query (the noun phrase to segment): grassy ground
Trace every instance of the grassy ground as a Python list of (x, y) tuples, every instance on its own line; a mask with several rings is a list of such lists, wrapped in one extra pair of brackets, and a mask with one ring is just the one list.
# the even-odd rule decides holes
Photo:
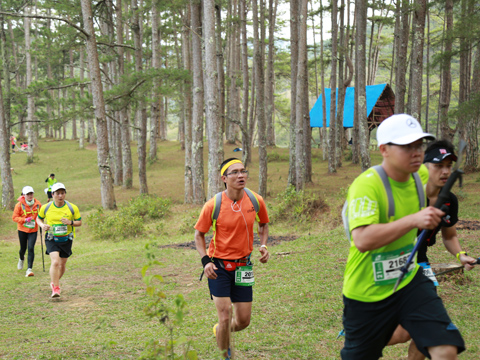
[[(152, 243), (150, 250), (163, 265), (154, 268), (153, 273), (161, 274), (166, 279), (161, 288), (167, 293), (167, 303), (171, 303), (174, 295), (183, 293), (188, 303), (184, 324), (174, 335), (191, 339), (200, 359), (214, 359), (216, 350), (212, 327), (216, 320), (214, 306), (208, 296), (206, 281), (198, 282), (201, 267), (197, 252), (189, 246), (174, 245), (193, 241), (193, 225), (200, 210), (199, 206), (183, 205), (183, 154), (177, 143), (159, 143), (159, 160), (148, 165), (149, 192), (173, 201), (172, 209), (165, 219), (148, 221), (146, 234), (138, 238), (96, 239), (92, 234), (87, 218), (100, 204), (96, 149), (78, 150), (75, 141), (41, 142), (35, 164), (26, 165), (26, 154), (16, 154), (12, 156), (16, 194), (26, 185), (33, 186), (39, 199), (44, 202), (45, 179), (51, 171), (67, 186), (67, 199), (79, 206), (84, 222), (74, 243), (73, 254), (67, 264), (67, 271), (62, 281), (62, 298), (56, 302), (49, 299), (49, 256), (45, 257), (46, 272), (42, 271), (40, 243), (36, 245), (35, 277), (25, 278), (25, 271), (17, 271), (18, 243), (10, 212), (0, 214), (0, 270), (3, 276), (0, 286), (2, 309), (2, 324), (0, 328), (0, 359), (119, 359), (138, 358), (150, 339), (165, 341), (168, 335), (163, 325), (147, 317), (142, 311), (149, 301), (141, 275), (141, 269), (147, 262), (145, 244)], [(271, 224), (270, 231), (272, 239), (284, 239), (269, 247), (272, 257), (268, 264), (256, 264), (252, 323), (247, 330), (234, 335), (236, 359), (338, 359), (343, 341), (335, 339), (342, 326), (341, 286), (348, 249), (341, 225), (339, 213), (348, 186), (359, 172), (359, 168), (347, 163), (334, 175), (328, 175), (326, 165), (318, 151), (314, 149), (313, 182), (306, 190), (317, 196), (320, 205), (309, 220), (289, 220)], [(439, 291), (453, 320), (463, 333), (468, 349), (460, 358), (475, 360), (480, 352), (480, 340), (477, 333), (480, 273), (472, 270), (469, 274), (452, 276), (440, 285)], [(285, 189), (288, 172), (288, 149), (268, 149), (275, 161), (269, 162), (268, 202), (271, 211), (282, 203), (277, 197)], [(460, 218), (464, 220), (479, 219), (479, 175), (466, 175), (464, 188), (456, 191), (460, 199)], [(480, 256), (479, 230), (459, 230), (462, 244), (473, 256)], [(114, 189), (117, 203), (121, 204), (138, 194), (138, 181), (135, 176), (133, 190)], [(407, 345), (400, 345), (384, 350), (385, 359), (406, 359)], [(454, 262), (452, 258), (440, 244), (431, 250), (431, 258), (438, 262)], [(254, 158), (249, 188), (258, 189), (258, 162)], [(226, 155), (232, 154), (233, 146), (226, 146)], [(373, 154), (374, 163), (379, 163), (379, 154)]]

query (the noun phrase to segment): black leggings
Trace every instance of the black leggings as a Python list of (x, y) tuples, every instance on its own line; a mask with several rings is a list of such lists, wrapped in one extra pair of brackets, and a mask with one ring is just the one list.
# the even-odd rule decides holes
[(19, 255), (21, 260), (24, 260), (24, 256), (27, 249), (27, 244), (28, 246), (28, 268), (33, 268), (34, 256), (35, 258), (34, 249), (37, 237), (37, 232), (29, 233), (28, 233), (18, 230), (18, 234), (20, 243), (20, 248)]

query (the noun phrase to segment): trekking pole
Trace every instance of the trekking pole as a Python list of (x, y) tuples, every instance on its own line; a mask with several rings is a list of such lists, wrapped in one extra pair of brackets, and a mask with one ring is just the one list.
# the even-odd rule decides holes
[[(463, 265), (456, 267), (445, 270), (434, 275), (437, 276), (444, 275), (444, 274), (457, 270), (463, 269), (465, 266), (466, 265)], [(471, 263), (470, 265), (476, 265), (480, 264), (480, 256), (476, 261), (475, 263)]]
[[(462, 185), (461, 176), (463, 173), (463, 171), (459, 169), (462, 160), (463, 152), (466, 147), (466, 143), (462, 140), (459, 145), (459, 154), (454, 168), (450, 176), (445, 184), (442, 188), (439, 194), (436, 202), (434, 206), (436, 208), (441, 209), (443, 205), (449, 198), (449, 193), (457, 179), (460, 179), (460, 186)], [(401, 269), (401, 273), (396, 282), (393, 291), (395, 293), (399, 285), (408, 271), (413, 259), (417, 252), (424, 239), (430, 237), (434, 230), (428, 230), (424, 229), (418, 237), (415, 245), (411, 253), (406, 262)]]
[(41, 238), (41, 244), (42, 260), (43, 268), (43, 272), (45, 272), (44, 254), (43, 247), (43, 238), (42, 227), (39, 226), (40, 230)]

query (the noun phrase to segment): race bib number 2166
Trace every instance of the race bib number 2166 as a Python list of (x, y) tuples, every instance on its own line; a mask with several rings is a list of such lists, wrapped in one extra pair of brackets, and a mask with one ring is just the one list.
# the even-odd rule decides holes
[[(413, 244), (393, 251), (381, 253), (372, 254), (372, 262), (375, 285), (386, 285), (395, 283), (401, 273), (401, 268), (406, 264), (407, 260), (410, 255), (413, 248)], [(415, 264), (412, 262), (408, 269), (407, 274), (411, 272)]]

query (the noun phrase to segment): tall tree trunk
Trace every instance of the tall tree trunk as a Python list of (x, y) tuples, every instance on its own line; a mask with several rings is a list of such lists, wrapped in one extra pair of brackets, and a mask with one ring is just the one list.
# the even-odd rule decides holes
[(269, 6), (268, 21), (269, 25), (268, 48), (267, 77), (266, 104), (267, 137), (267, 146), (275, 146), (274, 112), (274, 55), (275, 51), (274, 40), (274, 36), (276, 13), (278, 4), (278, 0), (269, 0)]
[[(192, 88), (190, 80), (184, 80), (183, 87), (183, 97), (185, 116), (184, 127), (185, 131), (185, 170), (184, 177), (185, 181), (184, 192), (184, 202), (189, 204), (193, 202), (193, 189), (192, 166), (192, 92)], [(183, 68), (191, 74), (192, 68), (191, 59), (190, 36), (189, 30), (191, 22), (191, 13), (190, 8), (187, 4), (184, 15), (182, 18), (183, 22), (182, 35)]]
[(254, 42), (254, 58), (256, 77), (255, 83), (257, 96), (257, 111), (258, 133), (259, 161), (259, 194), (265, 198), (267, 194), (267, 161), (266, 138), (265, 102), (265, 88), (264, 65), (264, 58), (262, 58), (262, 46), (260, 43), (260, 31), (259, 26), (264, 26), (264, 24), (259, 24), (258, 15), (259, 14), (257, 0), (253, 0), (252, 3)]
[(327, 115), (326, 110), (326, 106), (325, 83), (325, 69), (324, 54), (323, 49), (324, 51), (323, 32), (323, 4), (320, 4), (321, 8), (320, 9), (320, 51), (321, 67), (321, 84), (322, 90), (321, 88), (322, 104), (322, 117), (323, 121), (322, 126), (322, 154), (324, 162), (326, 160), (327, 148), (327, 135), (328, 137), (326, 118)]
[(241, 41), (242, 76), (243, 84), (242, 113), (242, 133), (243, 161), (246, 167), (251, 161), (251, 140), (249, 134), (248, 121), (249, 99), (249, 77), (248, 62), (247, 31), (246, 29), (247, 17), (246, 0), (239, 0), (240, 2)]
[(204, 168), (203, 153), (203, 109), (204, 103), (202, 55), (202, 45), (201, 41), (202, 33), (201, 14), (202, 8), (200, 0), (190, 0), (191, 10), (192, 46), (193, 82), (192, 141), (192, 165), (193, 187), (193, 198), (195, 204), (203, 204), (205, 200)]
[(367, 0), (359, 0), (356, 4), (357, 31), (356, 34), (357, 50), (356, 59), (358, 72), (356, 75), (355, 88), (355, 94), (358, 106), (355, 110), (358, 114), (359, 142), (360, 158), (362, 171), (364, 171), (370, 167), (369, 142), (369, 132), (367, 120), (366, 101), (365, 54), (365, 36), (367, 21)]
[[(151, 106), (151, 123), (149, 160), (153, 160), (157, 158), (157, 138), (158, 134), (159, 112), (159, 102), (161, 97), (159, 93), (160, 85), (159, 81), (155, 81), (155, 85), (153, 89), (153, 96), (154, 100)], [(160, 47), (159, 14), (156, 3), (152, 2), (151, 14), (152, 24), (152, 68), (158, 70), (161, 68), (159, 48)]]
[(338, 39), (337, 35), (338, 31), (337, 20), (337, 0), (331, 0), (332, 8), (331, 16), (332, 28), (332, 42), (331, 59), (332, 57), (331, 67), (330, 88), (331, 88), (330, 111), (330, 126), (328, 148), (328, 173), (336, 173), (336, 148), (335, 143), (336, 131), (339, 131), (336, 128), (336, 109), (337, 65), (337, 47)]
[[(34, 100), (33, 95), (30, 90), (27, 95), (27, 132), (28, 142), (27, 159), (27, 163), (33, 163), (33, 154), (34, 145), (33, 132)], [(31, 51), (30, 26), (30, 18), (26, 17), (24, 19), (25, 40), (26, 74), (26, 88), (30, 87), (32, 80), (32, 74)], [(27, 16), (30, 15), (30, 8), (28, 5), (25, 10)]]
[[(478, 106), (474, 106), (475, 111), (471, 115), (471, 116), (466, 123), (466, 140), (467, 146), (465, 164), (465, 171), (474, 171), (478, 169), (478, 154), (479, 150), (478, 135), (478, 127), (480, 123), (480, 111), (478, 110)], [(477, 44), (473, 68), (473, 73), (471, 91), (471, 101), (477, 104), (480, 99), (480, 45)]]
[(406, 82), (405, 76), (407, 68), (407, 56), (409, 27), (408, 23), (409, 11), (409, 0), (398, 0), (396, 7), (395, 39), (397, 57), (396, 58), (395, 85), (395, 113), (403, 113), (405, 110), (405, 104)]
[[(461, 20), (456, 24), (459, 27), (460, 37), (459, 72), (459, 90), (458, 101), (459, 109), (462, 109), (464, 104), (468, 99), (468, 86), (470, 75), (468, 67), (469, 65), (469, 55), (470, 57), (469, 49), (470, 45), (467, 33), (471, 24), (465, 25), (466, 22), (470, 23), (467, 12), (467, 0), (461, 0)], [(466, 140), (466, 128), (467, 116), (460, 116), (457, 123), (458, 136), (460, 140)]]
[[(80, 86), (80, 99), (84, 99), (84, 84), (83, 86), (84, 78), (84, 51), (83, 47), (80, 48), (79, 69), (80, 67), (79, 72), (80, 82), (82, 83)], [(79, 143), (79, 147), (80, 149), (84, 149), (85, 145), (84, 146), (85, 134), (85, 122), (83, 116), (81, 116), (80, 121), (80, 130)]]
[[(228, 137), (230, 135), (228, 131), (226, 132), (226, 124), (230, 124), (230, 120), (225, 120), (225, 82), (224, 59), (224, 55), (222, 43), (222, 30), (221, 7), (218, 3), (215, 7), (216, 23), (216, 47), (217, 55), (216, 59), (217, 63), (218, 81), (218, 101), (219, 117), (222, 131), (221, 131), (223, 139), (223, 133), (227, 134), (227, 138), (231, 143), (232, 139)], [(233, 45), (231, 41), (229, 47)]]
[[(120, 131), (122, 154), (122, 181), (123, 187), (128, 189), (132, 187), (133, 177), (133, 167), (130, 143), (131, 139), (130, 134), (130, 127), (128, 114), (126, 109), (124, 108), (119, 111)], [(123, 34), (124, 30), (122, 18), (122, 0), (116, 0), (115, 13), (116, 11), (116, 40), (119, 45), (123, 45), (124, 41)], [(117, 60), (119, 81), (124, 74), (124, 58), (125, 52), (123, 47), (119, 46), (117, 50), (118, 54)]]
[(304, 84), (309, 80), (306, 76), (307, 60), (307, 41), (306, 37), (307, 21), (307, 10), (308, 0), (299, 0), (298, 3), (299, 14), (297, 26), (298, 26), (298, 61), (297, 65), (296, 94), (295, 103), (296, 107), (296, 111), (295, 115), (296, 119), (296, 142), (295, 146), (296, 156), (296, 187), (297, 191), (303, 191), (305, 184), (305, 173), (306, 165), (305, 160), (306, 156), (305, 145), (306, 141), (304, 123), (305, 116), (303, 103), (308, 99), (308, 93), (305, 93), (305, 88)]
[(451, 93), (451, 62), (453, 42), (453, 0), (446, 0), (445, 7), (446, 30), (444, 55), (442, 61), (442, 73), (441, 75), (442, 83), (440, 95), (440, 125), (441, 137), (445, 139), (452, 140), (454, 135), (454, 130), (450, 128), (448, 120), (448, 111), (450, 103)]
[(0, 74), (0, 165), (2, 185), (2, 207), (6, 210), (13, 210), (15, 202), (10, 157), (9, 127), (4, 111), (1, 73)]
[(346, 89), (344, 76), (345, 60), (346, 49), (345, 46), (345, 34), (344, 23), (345, 7), (344, 0), (341, 0), (339, 11), (340, 27), (338, 59), (338, 104), (336, 120), (336, 127), (335, 146), (336, 150), (335, 159), (336, 164), (335, 167), (338, 168), (342, 166), (342, 164), (344, 129), (343, 125), (345, 97)]
[(290, 110), (289, 146), (290, 147), (289, 156), (289, 166), (288, 185), (296, 186), (297, 181), (296, 176), (296, 110), (297, 86), (298, 48), (298, 23), (299, 19), (298, 10), (298, 6), (299, 0), (290, 0), (290, 61), (291, 77), (290, 75), (291, 82), (290, 97), (291, 101)]
[[(139, 190), (140, 194), (148, 194), (147, 178), (146, 173), (146, 141), (147, 123), (145, 106), (143, 101), (138, 101), (137, 105), (136, 116), (139, 129), (138, 134), (138, 158), (139, 180)], [(135, 50), (135, 71), (140, 74), (143, 70), (142, 59), (142, 35), (140, 31), (139, 11), (137, 0), (132, 0), (131, 2), (132, 14), (131, 27), (133, 34)]]
[(108, 156), (109, 152), (109, 145), (107, 139), (107, 129), (105, 107), (99, 62), (98, 59), (97, 47), (93, 23), (93, 19), (90, 0), (81, 0), (81, 4), (84, 26), (86, 33), (89, 34), (86, 40), (86, 44), (87, 54), (90, 71), (92, 94), (93, 102), (95, 110), (96, 126), (98, 134), (97, 151), (97, 160), (101, 178), (101, 193), (102, 205), (104, 209), (113, 209), (115, 206), (115, 201), (112, 177)]
[(222, 190), (222, 183), (219, 174), (220, 165), (223, 160), (223, 144), (220, 130), (221, 126), (219, 116), (217, 86), (218, 88), (218, 79), (216, 58), (215, 23), (215, 7), (214, 0), (203, 0), (204, 12), (203, 10), (204, 20), (203, 24), (205, 51), (205, 90), (206, 94), (205, 103), (205, 114), (207, 122), (208, 136), (208, 198), (212, 197), (218, 192)]
[(420, 121), (421, 119), (422, 92), (423, 68), (423, 50), (424, 44), (425, 22), (427, 4), (427, 0), (419, 0), (414, 3), (413, 24), (413, 39), (411, 67), (411, 94), (412, 98), (409, 102), (411, 107), (411, 115), (415, 118)]
[(428, 134), (429, 130), (429, 117), (430, 95), (430, 15), (430, 11), (428, 5), (428, 0), (427, 1), (427, 8), (426, 12), (427, 22), (427, 35), (426, 58), (426, 96), (425, 119), (425, 130)]

